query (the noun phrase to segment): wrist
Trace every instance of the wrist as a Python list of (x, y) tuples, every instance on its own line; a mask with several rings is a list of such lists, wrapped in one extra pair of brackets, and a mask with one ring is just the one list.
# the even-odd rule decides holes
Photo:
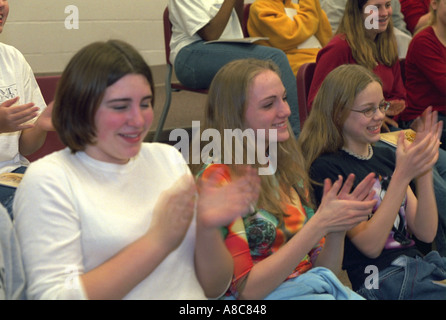
[(316, 237), (316, 238), (320, 239), (324, 237), (330, 233), (329, 228), (329, 227), (326, 223), (326, 219), (322, 219), (324, 218), (316, 213), (316, 214), (304, 225), (307, 226), (312, 230), (312, 235), (313, 233)]
[(432, 169), (431, 169), (416, 177), (415, 178), (415, 182), (417, 186), (418, 187), (425, 186), (431, 184), (433, 185), (433, 173)]
[(392, 176), (392, 180), (400, 181), (401, 182), (398, 184), (404, 185), (409, 185), (409, 183), (416, 177), (412, 177), (410, 173), (408, 173), (403, 170), (402, 171), (398, 165), (397, 165), (394, 171)]

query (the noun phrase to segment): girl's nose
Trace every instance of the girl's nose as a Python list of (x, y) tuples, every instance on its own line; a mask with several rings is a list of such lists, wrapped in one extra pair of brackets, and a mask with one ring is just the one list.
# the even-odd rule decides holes
[(291, 115), (291, 111), (288, 102), (286, 100), (282, 100), (281, 105), (280, 103), (280, 108), (279, 112), (280, 116), (285, 117), (289, 117)]
[(143, 111), (139, 106), (132, 106), (131, 110), (129, 114), (128, 121), (129, 125), (136, 127), (140, 127), (141, 126), (144, 124), (144, 116)]

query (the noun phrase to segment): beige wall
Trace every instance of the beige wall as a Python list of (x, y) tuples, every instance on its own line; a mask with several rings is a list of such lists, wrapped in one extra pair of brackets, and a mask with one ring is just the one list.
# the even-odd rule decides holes
[[(15, 46), (23, 53), (36, 74), (49, 73), (60, 73), (74, 53), (89, 42), (114, 38), (125, 40), (137, 48), (151, 66), (165, 65), (162, 19), (163, 11), (167, 4), (168, 0), (40, 0), (14, 0), (9, 2), (10, 12), (7, 23), (0, 37), (1, 42)], [(79, 29), (66, 29), (65, 20), (70, 17), (70, 13), (65, 13), (65, 8), (71, 5), (76, 6), (79, 11)], [(252, 3), (254, 0), (245, 0), (245, 3)]]
[[(12, 45), (19, 49), (25, 56), (35, 73), (57, 73), (61, 72), (72, 55), (83, 46), (93, 41), (115, 38), (125, 40), (135, 46), (142, 54), (149, 64), (153, 66), (164, 64), (164, 45), (162, 23), (162, 12), (167, 4), (167, 0), (131, 0), (127, 1), (117, 0), (45, 0), (41, 1), (29, 0), (9, 0), (10, 12), (7, 23), (0, 37), (1, 42)], [(79, 29), (67, 29), (64, 22), (71, 14), (65, 12), (65, 7), (75, 5), (79, 11)]]

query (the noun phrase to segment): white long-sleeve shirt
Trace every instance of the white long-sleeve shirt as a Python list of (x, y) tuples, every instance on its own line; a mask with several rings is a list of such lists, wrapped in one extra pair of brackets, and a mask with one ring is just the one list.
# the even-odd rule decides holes
[[(15, 224), (23, 254), (23, 259), (28, 282), (27, 295), (29, 299), (83, 299), (87, 298), (77, 275), (87, 272), (100, 265), (128, 245), (146, 233), (151, 221), (153, 208), (161, 192), (170, 187), (183, 175), (190, 172), (181, 154), (173, 147), (161, 144), (145, 143), (137, 156), (124, 165), (105, 163), (91, 158), (82, 151), (73, 155), (68, 148), (52, 154), (31, 164), (17, 190), (14, 204)], [(194, 263), (195, 224), (193, 222), (182, 244), (173, 252), (144, 280), (127, 295), (125, 299), (205, 299), (204, 294), (195, 276)]]

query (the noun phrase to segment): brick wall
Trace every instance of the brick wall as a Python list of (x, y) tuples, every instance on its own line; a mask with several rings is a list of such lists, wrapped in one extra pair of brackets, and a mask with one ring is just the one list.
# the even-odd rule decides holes
[[(155, 74), (164, 75), (164, 68), (165, 62), (162, 14), (169, 0), (45, 0), (41, 1), (31, 0), (15, 0), (9, 1), (10, 11), (6, 25), (0, 37), (1, 42), (15, 46), (23, 53), (36, 74), (42, 74), (61, 73), (68, 61), (81, 47), (94, 41), (103, 41), (113, 38), (125, 40), (137, 48), (146, 60), (154, 69)], [(70, 29), (65, 25), (74, 26), (72, 16), (76, 12), (69, 10), (71, 5), (78, 9), (79, 29)], [(254, 0), (245, 0), (245, 3), (252, 3)]]
[[(33, 69), (35, 73), (60, 73), (74, 53), (83, 46), (94, 41), (115, 38), (124, 40), (135, 46), (151, 66), (164, 65), (164, 45), (162, 23), (162, 12), (167, 4), (167, 0), (131, 0), (127, 1), (117, 0), (45, 0), (41, 1), (19, 0), (9, 1), (10, 13), (4, 30), (0, 37), (1, 42), (15, 46), (23, 53)], [(78, 9), (79, 17), (79, 29), (67, 29), (66, 24), (71, 27), (75, 25), (71, 17), (75, 17), (75, 12), (68, 7), (73, 6)]]

